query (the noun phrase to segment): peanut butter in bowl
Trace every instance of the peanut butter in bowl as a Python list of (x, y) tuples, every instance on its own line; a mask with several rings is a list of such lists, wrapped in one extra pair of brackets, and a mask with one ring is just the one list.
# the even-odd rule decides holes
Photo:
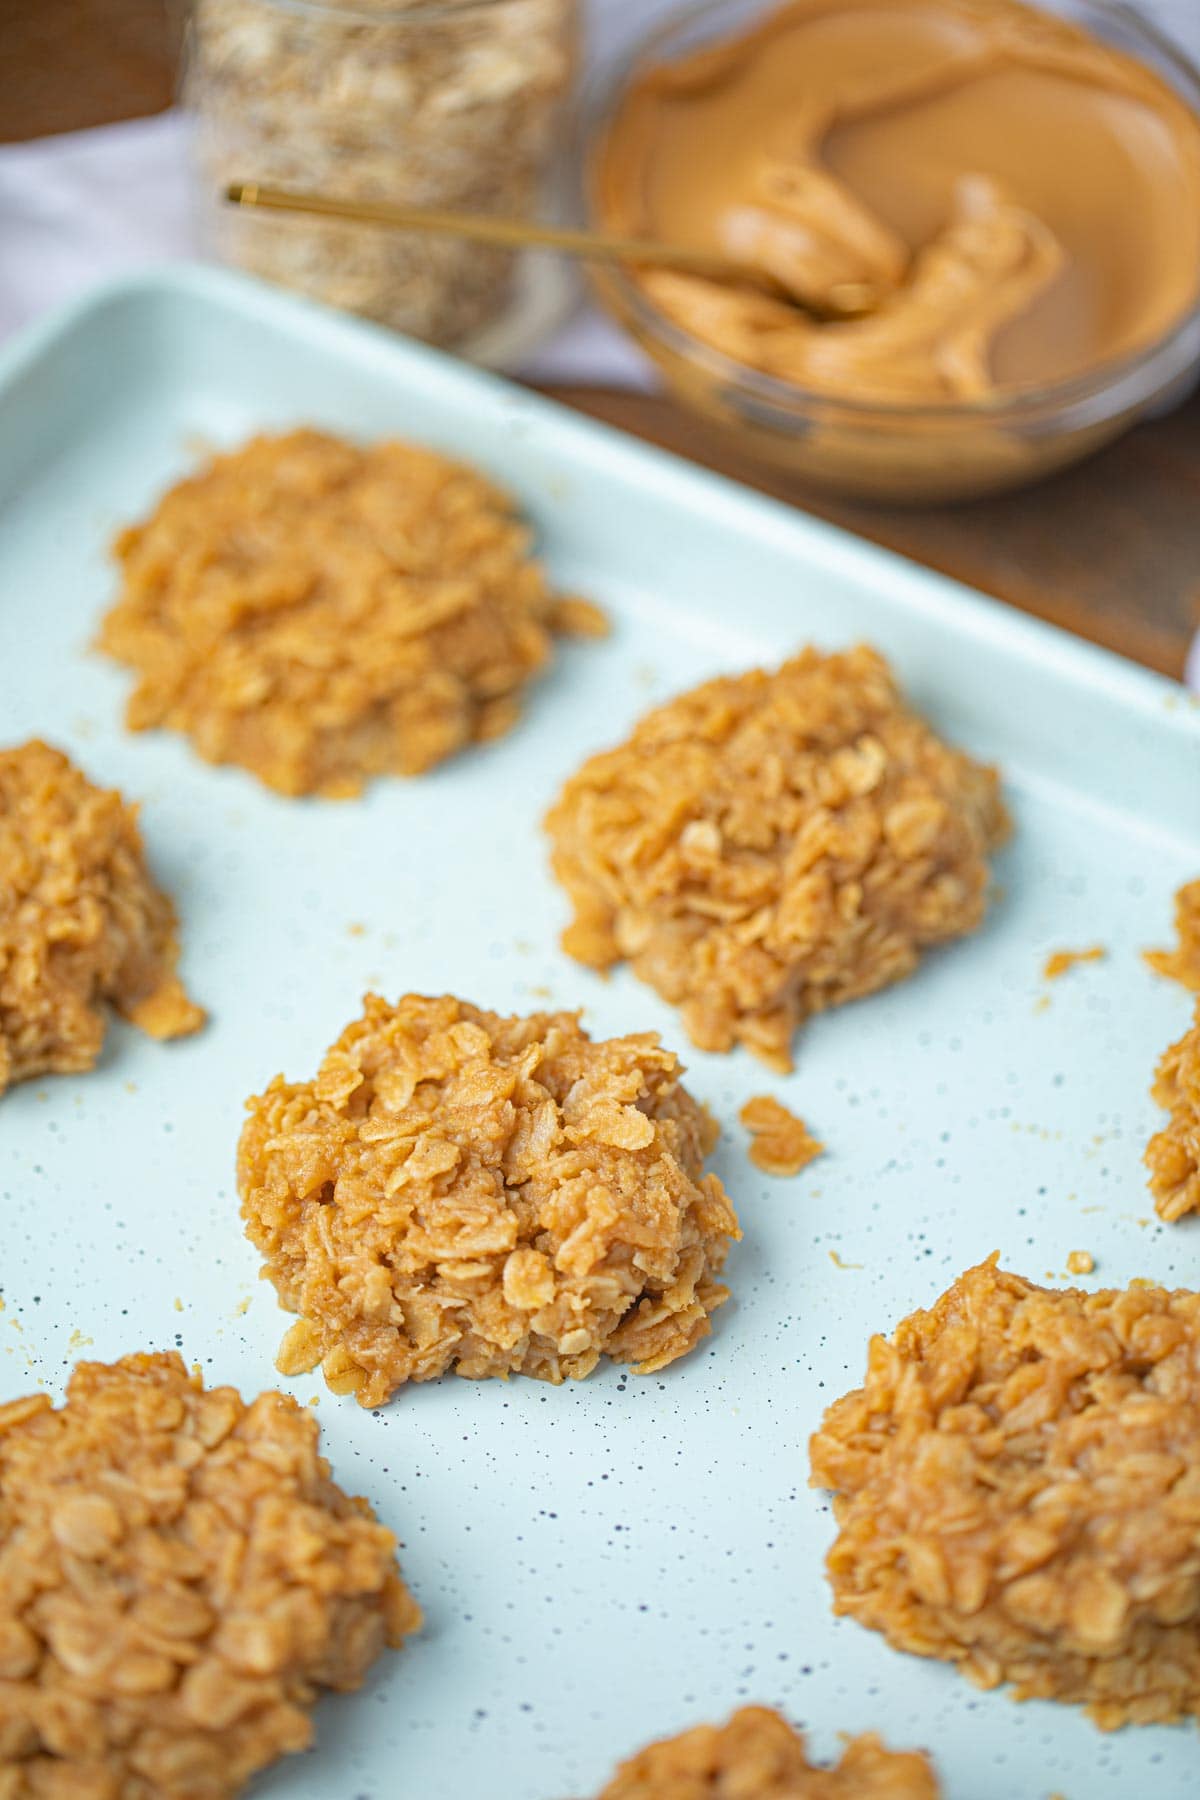
[(645, 47), (608, 109), (588, 161), (591, 207), (604, 226), (731, 257), (766, 271), (780, 291), (661, 269), (605, 278), (604, 293), (684, 396), (736, 429), (746, 449), (839, 489), (895, 499), (937, 499), (1017, 484), (1083, 455), (1182, 384), (1200, 352), (1200, 78), (1127, 15), (1091, 0), (1074, 0), (1067, 18), (1005, 0), (791, 0), (769, 11), (733, 1), (692, 10)]

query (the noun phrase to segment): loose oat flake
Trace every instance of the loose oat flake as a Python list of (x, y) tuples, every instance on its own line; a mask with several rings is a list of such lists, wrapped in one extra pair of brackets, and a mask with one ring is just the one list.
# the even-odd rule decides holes
[(592, 757), (567, 783), (547, 819), (554, 871), (575, 909), (563, 946), (579, 960), (601, 969), (623, 959), (681, 1013), (686, 1030), (700, 1048), (723, 1052), (741, 1041), (772, 1068), (788, 1070), (796, 1026), (816, 1011), (870, 993), (911, 973), (926, 947), (972, 932), (984, 917), (989, 879), (987, 856), (1009, 830), (995, 771), (946, 746), (904, 702), (884, 659), (862, 646), (829, 656), (808, 648), (773, 673), (761, 670), (708, 682), (645, 715), (622, 745)]
[(756, 1705), (740, 1708), (723, 1726), (702, 1725), (652, 1744), (620, 1766), (597, 1800), (938, 1800), (941, 1789), (929, 1760), (921, 1751), (899, 1752), (888, 1750), (873, 1732), (848, 1739), (836, 1766), (821, 1768), (809, 1762), (804, 1738), (778, 1712)]
[(753, 1165), (769, 1175), (789, 1178), (800, 1172), (824, 1152), (824, 1145), (812, 1135), (805, 1122), (772, 1096), (761, 1095), (750, 1098), (740, 1110), (739, 1120), (752, 1136), (748, 1154)]
[(1077, 950), (1063, 949), (1053, 952), (1046, 958), (1043, 968), (1043, 976), (1047, 981), (1060, 978), (1075, 966), (1104, 960), (1107, 954), (1104, 946), (1097, 945)]
[(166, 1039), (194, 1032), (206, 1014), (189, 1000), (175, 973), (178, 950), (174, 907), (149, 876), (136, 810), (118, 792), (95, 787), (63, 753), (36, 739), (0, 754), (0, 1095), (10, 1083), (42, 1074), (91, 1070), (99, 1056), (106, 1030), (106, 1007), (111, 1006), (152, 1037)]
[(1144, 962), (1157, 973), (1173, 980), (1200, 994), (1200, 878), (1180, 887), (1175, 896), (1175, 920), (1177, 943), (1173, 950), (1150, 950), (1143, 952)]
[(934, 1305), (903, 1320), (891, 1338), (872, 1338), (865, 1385), (835, 1402), (811, 1442), (813, 1484), (833, 1491), (838, 1533), (827, 1560), (836, 1611), (881, 1632), (896, 1649), (953, 1661), (981, 1688), (1011, 1682), (1018, 1697), (1081, 1703), (1102, 1728), (1200, 1717), (1200, 1294), (1136, 1282), (1123, 1290), (1044, 1289), (998, 1268), (994, 1258), (964, 1274)]
[(652, 1373), (694, 1348), (728, 1291), (715, 1279), (739, 1226), (722, 1184), (702, 1166), (717, 1137), (716, 1125), (681, 1084), (682, 1065), (651, 1033), (593, 1042), (572, 1013), (504, 1018), (452, 997), (406, 996), (395, 1005), (368, 994), (364, 1011), (326, 1055), (315, 1081), (288, 1083), (281, 1076), (249, 1103), (237, 1161), (243, 1220), (284, 1306), (301, 1317), (284, 1339), (277, 1367), (288, 1376), (321, 1366), (330, 1388), (377, 1407), (406, 1382), (434, 1379), (452, 1368), (468, 1378), (524, 1373), (555, 1381), (589, 1375), (603, 1353)]
[(126, 714), (131, 730), (165, 727), (185, 732), (205, 761), (240, 764), (283, 795), (352, 796), (377, 774), (420, 774), (471, 743), (494, 739), (514, 726), (524, 688), (552, 657), (554, 633), (597, 630), (596, 609), (556, 599), (530, 550), (531, 534), (509, 497), (473, 470), (422, 448), (390, 440), (361, 448), (312, 429), (261, 438), (213, 460), (167, 492), (147, 520), (120, 533), (115, 548), (122, 572), (122, 592), (103, 622), (99, 646), (138, 677)]
[(1159, 1216), (1172, 1223), (1191, 1212), (1200, 1211), (1200, 1005), (1198, 1001), (1194, 1022), (1188, 1031), (1162, 1055), (1151, 1091), (1152, 1098), (1171, 1114), (1167, 1125), (1150, 1139), (1144, 1159), (1150, 1172), (1149, 1184)]
[(206, 1391), (174, 1352), (77, 1365), (61, 1408), (41, 1393), (0, 1406), (0, 1795), (5, 1800), (226, 1800), (276, 1758), (304, 1749), (313, 1737), (310, 1713), (321, 1689), (355, 1689), (384, 1645), (396, 1647), (420, 1625), (420, 1613), (395, 1567), (396, 1541), (362, 1500), (349, 1498), (330, 1478), (313, 1416), (279, 1393), (266, 1392), (247, 1406), (231, 1387)]

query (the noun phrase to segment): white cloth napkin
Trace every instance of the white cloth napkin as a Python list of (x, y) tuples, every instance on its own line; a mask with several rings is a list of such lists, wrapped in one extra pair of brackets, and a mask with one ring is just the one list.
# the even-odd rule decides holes
[[(194, 215), (187, 118), (175, 110), (148, 118), (0, 148), (0, 340), (48, 307), (75, 296), (97, 282), (130, 269), (199, 255)], [(588, 382), (632, 387), (652, 385), (652, 367), (634, 346), (594, 308), (584, 308), (519, 368), (517, 373), (539, 381)]]
[(98, 282), (134, 268), (193, 255), (192, 206), (185, 119), (168, 112), (145, 119), (0, 147), (0, 339), (22, 326), (46, 308), (68, 300)]

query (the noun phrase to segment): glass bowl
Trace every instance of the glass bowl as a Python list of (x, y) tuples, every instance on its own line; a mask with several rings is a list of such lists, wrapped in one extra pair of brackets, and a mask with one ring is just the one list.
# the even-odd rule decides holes
[[(888, 503), (936, 504), (1016, 488), (1083, 459), (1145, 416), (1166, 410), (1186, 397), (1200, 373), (1200, 297), (1165, 333), (1135, 352), (1063, 381), (977, 401), (914, 405), (845, 399), (813, 392), (741, 364), (691, 334), (650, 299), (631, 275), (614, 266), (592, 276), (601, 301), (654, 361), (678, 398), (716, 424), (738, 452), (830, 492)], [(599, 149), (631, 81), (649, 66), (735, 35), (772, 8), (762, 0), (707, 0), (685, 8), (640, 40), (620, 65), (599, 75), (585, 101), (582, 161), (585, 211), (601, 225), (592, 182)], [(1148, 65), (1200, 116), (1200, 73), (1171, 42), (1131, 9), (1110, 0), (1048, 0), (1040, 9), (1069, 20)]]

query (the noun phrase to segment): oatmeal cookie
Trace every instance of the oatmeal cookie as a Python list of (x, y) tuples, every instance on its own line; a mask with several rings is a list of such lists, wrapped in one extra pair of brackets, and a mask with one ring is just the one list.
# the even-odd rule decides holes
[(987, 853), (1008, 831), (996, 774), (943, 744), (924, 721), (906, 708), (883, 657), (862, 646), (830, 656), (808, 648), (778, 669), (713, 680), (646, 714), (623, 745), (593, 757), (569, 780), (547, 818), (554, 868), (576, 915), (562, 939), (569, 954), (599, 969), (627, 957), (636, 973), (680, 1009), (686, 1030), (700, 1048), (724, 1052), (740, 1041), (775, 1069), (788, 1070), (794, 1029), (810, 1014), (879, 989), (913, 971), (924, 947), (971, 932), (983, 918), (989, 877)]
[(1150, 1172), (1149, 1185), (1155, 1197), (1156, 1210), (1163, 1219), (1173, 1222), (1190, 1212), (1200, 1211), (1200, 1005), (1198, 1001), (1194, 1022), (1188, 1031), (1162, 1055), (1151, 1092), (1152, 1098), (1172, 1115), (1166, 1127), (1150, 1139), (1144, 1160)]
[(116, 791), (95, 787), (63, 753), (36, 739), (0, 754), (0, 1095), (10, 1083), (45, 1073), (81, 1072), (94, 1067), (104, 1039), (106, 1003), (150, 1035), (163, 1040), (196, 1031), (206, 1016), (187, 997), (174, 972), (178, 954), (175, 910), (148, 874), (136, 810)]
[(305, 1748), (313, 1736), (309, 1713), (321, 1688), (356, 1688), (385, 1643), (397, 1647), (421, 1617), (395, 1566), (396, 1542), (363, 1501), (350, 1498), (330, 1480), (313, 1416), (279, 1393), (263, 1393), (248, 1407), (231, 1387), (206, 1391), (174, 1352), (77, 1365), (61, 1409), (42, 1393), (0, 1407), (0, 1794), (7, 1800), (224, 1800), (279, 1756)]
[(748, 1156), (754, 1165), (768, 1175), (790, 1177), (799, 1173), (824, 1152), (824, 1145), (813, 1136), (805, 1122), (771, 1095), (758, 1095), (750, 1098), (740, 1110), (739, 1121), (752, 1136)]
[(896, 1649), (954, 1661), (980, 1687), (1014, 1683), (1016, 1697), (1082, 1703), (1102, 1728), (1200, 1717), (1200, 1294), (1135, 1283), (1123, 1291), (1050, 1290), (1000, 1270), (994, 1258), (962, 1275), (930, 1311), (918, 1311), (870, 1345), (866, 1385), (835, 1402), (811, 1442), (813, 1485), (833, 1490), (838, 1534), (827, 1560), (836, 1611), (881, 1632)]
[(653, 1372), (687, 1352), (709, 1331), (709, 1315), (728, 1295), (715, 1278), (739, 1226), (719, 1179), (702, 1168), (718, 1129), (680, 1083), (681, 1065), (651, 1032), (593, 1043), (573, 1013), (504, 1018), (451, 997), (406, 996), (395, 1006), (368, 994), (364, 1013), (327, 1053), (315, 1081), (288, 1084), (280, 1077), (249, 1103), (237, 1161), (243, 1220), (284, 1306), (302, 1316), (285, 1338), (277, 1367), (290, 1376), (321, 1364), (329, 1386), (369, 1407), (381, 1404), (406, 1382), (434, 1379), (453, 1367), (469, 1378), (524, 1372), (556, 1382), (588, 1375), (603, 1354)]
[(1180, 887), (1175, 896), (1175, 921), (1177, 944), (1173, 950), (1150, 950), (1143, 952), (1144, 962), (1157, 973), (1173, 980), (1200, 994), (1200, 878)]
[(241, 765), (282, 795), (353, 796), (372, 775), (421, 773), (470, 743), (498, 737), (514, 725), (523, 688), (551, 657), (553, 631), (573, 628), (570, 608), (560, 612), (510, 498), (474, 471), (425, 449), (393, 441), (360, 448), (312, 429), (261, 438), (215, 459), (165, 494), (148, 520), (121, 533), (114, 547), (124, 576), (121, 595), (103, 623), (99, 646), (137, 673), (126, 721), (133, 730), (165, 726), (186, 733), (203, 759)]
[(809, 1763), (804, 1740), (777, 1711), (750, 1705), (737, 1711), (724, 1726), (700, 1726), (651, 1745), (620, 1766), (597, 1800), (938, 1800), (940, 1788), (930, 1762), (922, 1752), (892, 1752), (872, 1733), (848, 1739), (837, 1766), (822, 1769)]

